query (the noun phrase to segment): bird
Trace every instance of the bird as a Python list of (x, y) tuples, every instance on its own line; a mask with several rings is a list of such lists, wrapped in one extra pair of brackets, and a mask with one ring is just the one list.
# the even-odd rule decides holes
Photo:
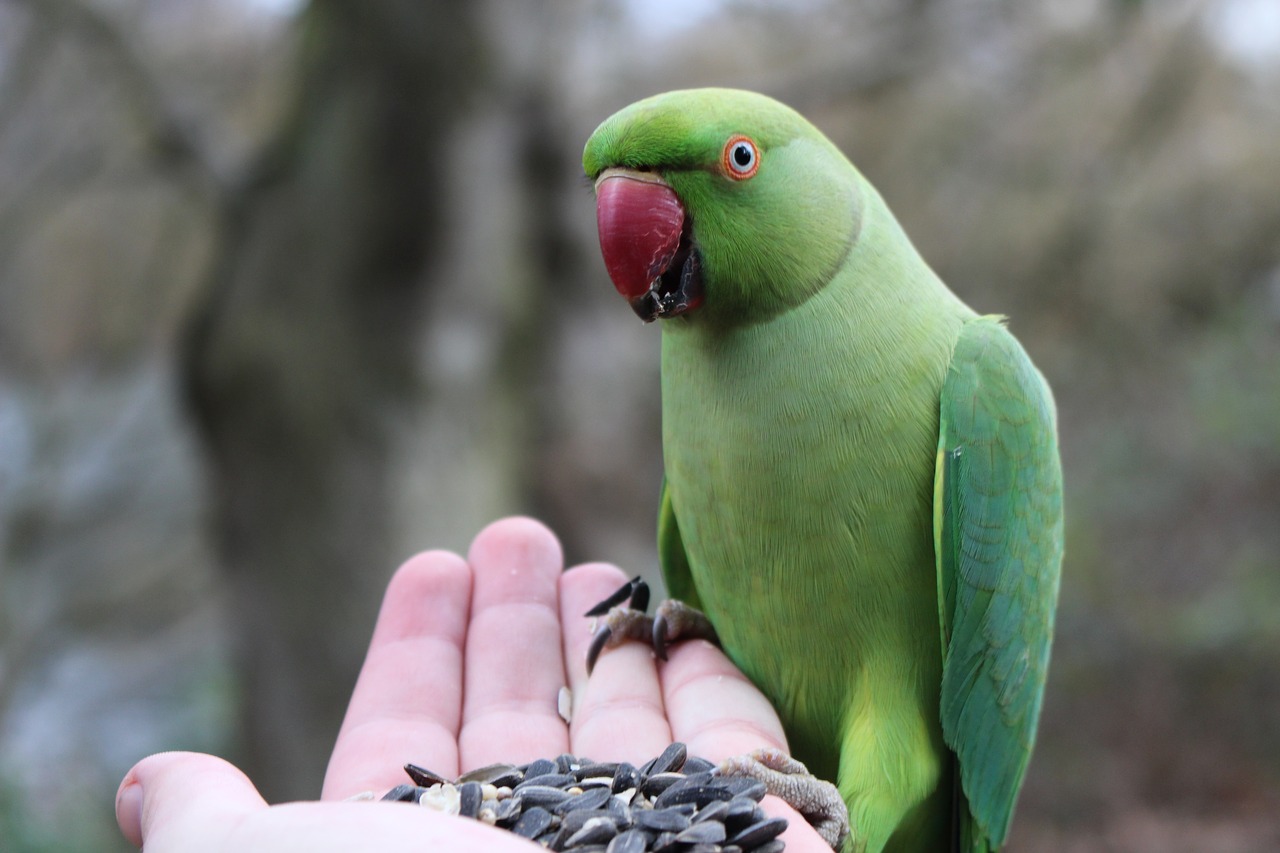
[[(993, 851), (1005, 844), (1034, 742), (1047, 676), (1063, 553), (1063, 497), (1056, 410), (1049, 385), (1000, 315), (979, 314), (957, 297), (924, 260), (875, 188), (821, 131), (790, 107), (757, 92), (715, 88), (671, 91), (630, 104), (602, 122), (585, 144), (582, 167), (594, 190), (601, 255), (612, 284), (642, 320), (661, 325), (662, 484), (657, 531), (662, 574), (670, 597), (651, 620), (625, 588), (595, 611), (608, 614), (590, 654), (650, 630), (657, 649), (686, 636), (710, 636), (775, 705), (799, 768), (797, 787), (835, 784), (848, 825), (824, 836), (836, 847), (856, 851)], [(836, 819), (828, 809), (814, 823)]]

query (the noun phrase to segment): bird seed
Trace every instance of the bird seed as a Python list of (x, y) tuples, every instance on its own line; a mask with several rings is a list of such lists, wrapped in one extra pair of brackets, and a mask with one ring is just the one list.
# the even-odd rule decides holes
[(472, 770), (452, 782), (425, 768), (410, 763), (404, 767), (413, 783), (398, 785), (381, 798), (386, 801), (419, 802), (422, 806), (483, 821), (531, 840), (550, 850), (588, 853), (777, 853), (784, 848), (779, 836), (786, 827), (786, 818), (770, 818), (758, 804), (765, 792), (762, 782), (718, 774), (712, 762), (688, 755), (684, 743), (673, 743), (659, 755), (638, 767), (625, 762), (599, 762), (566, 754), (521, 765), (496, 764)]

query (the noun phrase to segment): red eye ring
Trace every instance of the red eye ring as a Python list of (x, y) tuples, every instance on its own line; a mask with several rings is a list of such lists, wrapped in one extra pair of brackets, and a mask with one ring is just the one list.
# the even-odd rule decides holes
[(736, 134), (727, 141), (722, 151), (722, 169), (726, 175), (736, 180), (745, 180), (755, 175), (759, 168), (760, 156), (758, 146), (750, 137), (740, 134)]

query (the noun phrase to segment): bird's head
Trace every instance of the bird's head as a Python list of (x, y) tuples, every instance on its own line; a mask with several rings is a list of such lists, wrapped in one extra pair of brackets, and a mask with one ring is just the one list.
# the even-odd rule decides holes
[(758, 322), (809, 298), (829, 281), (859, 236), (862, 210), (861, 178), (831, 142), (795, 111), (765, 96), (739, 90), (701, 89), (669, 92), (634, 103), (604, 121), (589, 138), (583, 154), (584, 170), (595, 186), (599, 235), (605, 264), (614, 285), (644, 321), (685, 315), (729, 323)]

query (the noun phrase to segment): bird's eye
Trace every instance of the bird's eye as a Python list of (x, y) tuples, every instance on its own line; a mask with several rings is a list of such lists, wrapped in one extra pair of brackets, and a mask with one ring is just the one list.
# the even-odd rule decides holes
[(741, 135), (735, 135), (728, 140), (723, 150), (722, 161), (725, 173), (736, 180), (742, 180), (752, 177), (759, 168), (759, 153), (755, 143), (748, 137)]

